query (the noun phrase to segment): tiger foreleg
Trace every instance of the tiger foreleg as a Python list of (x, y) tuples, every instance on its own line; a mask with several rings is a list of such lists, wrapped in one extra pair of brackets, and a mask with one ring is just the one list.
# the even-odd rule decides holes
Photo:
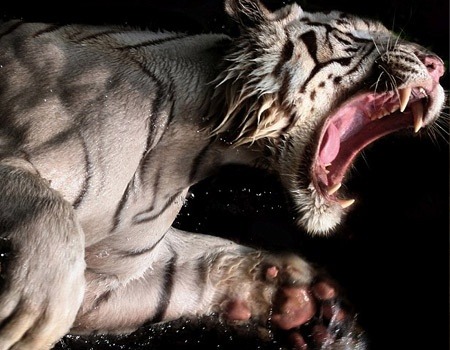
[(68, 331), (75, 317), (83, 296), (84, 288), (84, 241), (82, 232), (74, 217), (72, 207), (35, 172), (30, 164), (21, 160), (12, 159), (0, 161), (0, 350), (47, 350)]
[(337, 284), (324, 274), (317, 271), (307, 262), (297, 255), (287, 253), (273, 254), (262, 251), (254, 251), (237, 258), (224, 259), (216, 264), (214, 275), (219, 276), (215, 285), (215, 302), (212, 306), (212, 311), (218, 313), (224, 319), (232, 324), (240, 324), (248, 322), (257, 322), (262, 332), (277, 332), (289, 338), (290, 343), (297, 349), (358, 350), (366, 349), (364, 335), (340, 294)]
[[(252, 322), (260, 325), (262, 329), (278, 330), (289, 337), (298, 348), (328, 344), (326, 349), (364, 349), (351, 344), (361, 342), (360, 333), (354, 325), (351, 314), (338, 306), (339, 297), (336, 285), (316, 271), (308, 262), (293, 254), (272, 254), (242, 246), (220, 238), (184, 232), (172, 229), (152, 252), (151, 266), (141, 278), (132, 280), (121, 286), (112, 278), (98, 277), (98, 285), (87, 291), (87, 295), (94, 294), (98, 296), (76, 320), (72, 333), (117, 333), (130, 332), (145, 323), (153, 323), (187, 317), (217, 314), (227, 322), (238, 325)], [(115, 286), (109, 290), (98, 291), (106, 286)], [(88, 282), (94, 276), (87, 276)], [(118, 264), (128, 264), (125, 260)], [(342, 348), (343, 340), (347, 345)]]

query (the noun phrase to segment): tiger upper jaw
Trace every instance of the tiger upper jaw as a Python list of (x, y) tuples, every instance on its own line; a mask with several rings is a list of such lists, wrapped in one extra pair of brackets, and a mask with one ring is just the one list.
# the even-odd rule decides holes
[[(327, 117), (319, 134), (310, 170), (311, 185), (310, 192), (315, 202), (327, 207), (326, 212), (331, 212), (330, 206), (341, 207), (335, 210), (335, 216), (341, 216), (344, 210), (352, 204), (355, 200), (342, 198), (339, 190), (350, 165), (363, 148), (381, 137), (401, 129), (412, 127), (416, 133), (423, 127), (433, 122), (438, 116), (444, 104), (445, 96), (443, 89), (439, 84), (432, 86), (407, 86), (397, 92), (392, 91), (384, 93), (362, 93), (352, 98), (339, 107), (331, 116)], [(331, 222), (335, 223), (340, 220), (336, 217)], [(324, 232), (328, 230), (324, 224)]]

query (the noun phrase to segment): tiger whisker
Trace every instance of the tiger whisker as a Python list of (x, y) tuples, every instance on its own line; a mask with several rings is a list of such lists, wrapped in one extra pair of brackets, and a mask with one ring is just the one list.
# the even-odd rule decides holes
[(379, 48), (377, 42), (373, 39), (372, 40), (372, 41), (376, 50), (381, 57), (382, 53)]
[(431, 139), (433, 140), (433, 144), (434, 144), (439, 147), (440, 145), (439, 139), (443, 140), (447, 146), (450, 142), (448, 136), (450, 135), (449, 126), (449, 122), (450, 118), (448, 114), (446, 113), (441, 113), (440, 117), (437, 120), (434, 124), (432, 124), (428, 130), (428, 134)]
[(384, 72), (381, 72), (378, 77), (375, 83), (373, 84), (372, 84), (371, 88), (374, 87), (374, 93), (376, 93), (378, 88), (378, 86), (381, 80), (382, 76)]

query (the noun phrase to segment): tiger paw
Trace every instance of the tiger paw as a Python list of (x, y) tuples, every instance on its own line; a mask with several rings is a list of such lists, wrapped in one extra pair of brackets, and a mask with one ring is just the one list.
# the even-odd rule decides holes
[(295, 255), (263, 257), (259, 263), (243, 262), (233, 269), (235, 275), (228, 280), (239, 281), (235, 288), (230, 288), (220, 306), (220, 312), (225, 320), (232, 323), (256, 322), (267, 329), (272, 330), (287, 338), (292, 346), (296, 349), (365, 349), (364, 334), (355, 321), (355, 316), (340, 295), (338, 285), (328, 277), (319, 276), (307, 262)]

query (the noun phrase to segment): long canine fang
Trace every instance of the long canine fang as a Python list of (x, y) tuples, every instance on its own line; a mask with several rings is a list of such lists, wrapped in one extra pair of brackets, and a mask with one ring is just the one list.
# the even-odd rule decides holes
[(347, 200), (338, 200), (338, 201), (340, 205), (343, 209), (347, 208), (354, 204), (355, 200), (356, 199), (349, 199)]
[(338, 183), (334, 185), (329, 188), (328, 189), (327, 191), (328, 195), (332, 195), (338, 191), (342, 184), (340, 183)]
[(421, 102), (419, 101), (415, 103), (414, 102), (411, 106), (411, 110), (414, 118), (414, 130), (416, 134), (422, 127), (423, 125), (423, 106)]
[(406, 87), (408, 88), (400, 89), (399, 88), (400, 112), (404, 112), (409, 101), (410, 96), (412, 91), (411, 87)]

